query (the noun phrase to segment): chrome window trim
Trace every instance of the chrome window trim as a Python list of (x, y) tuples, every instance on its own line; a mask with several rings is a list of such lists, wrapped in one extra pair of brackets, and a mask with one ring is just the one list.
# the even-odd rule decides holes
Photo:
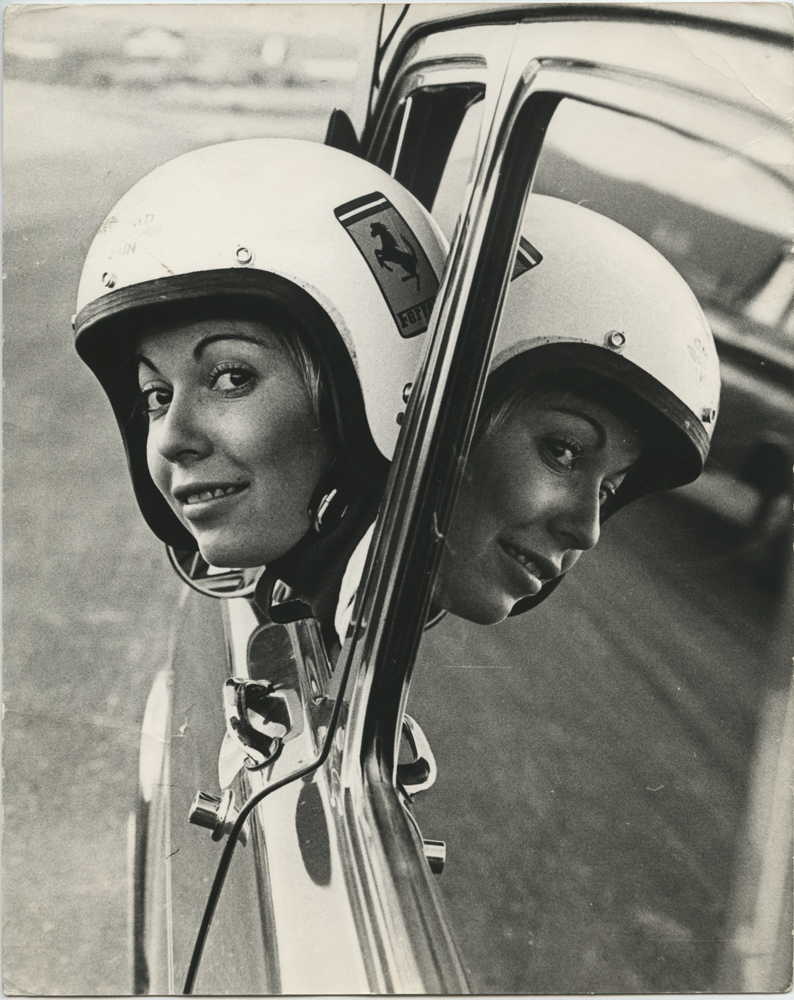
[[(558, 3), (490, 4), (479, 3), (436, 6), (434, 12), (444, 11), (439, 17), (428, 17), (429, 6), (413, 5), (383, 55), (379, 75), (381, 82), (367, 124), (368, 128), (381, 117), (383, 97), (393, 91), (395, 77), (407, 60), (411, 49), (431, 39), (476, 25), (505, 28), (515, 24), (538, 25), (548, 23), (593, 22), (593, 7), (591, 3), (573, 2), (564, 6)], [(789, 25), (781, 30), (773, 16), (748, 15), (744, 9), (749, 5), (738, 4), (720, 8), (720, 17), (705, 12), (710, 8), (701, 3), (678, 3), (674, 8), (666, 2), (651, 2), (640, 5), (608, 2), (598, 4), (598, 18), (609, 24), (632, 23), (658, 26), (663, 16), (664, 25), (675, 28), (696, 28), (717, 34), (738, 37), (768, 45), (775, 45), (790, 51), (791, 42)]]
[[(379, 165), (393, 176), (397, 167), (401, 150), (401, 141), (408, 124), (408, 117), (404, 113), (409, 111), (411, 101), (415, 93), (445, 87), (463, 87), (480, 85), (485, 92), (487, 85), (487, 70), (485, 64), (467, 60), (465, 66), (450, 68), (446, 66), (439, 68), (432, 66), (419, 69), (411, 69), (402, 80), (399, 88), (390, 102), (388, 111), (381, 120), (370, 147), (368, 159)], [(386, 148), (397, 118), (402, 111), (405, 115), (400, 125), (401, 134), (397, 141), (396, 148), (390, 163), (382, 163)]]

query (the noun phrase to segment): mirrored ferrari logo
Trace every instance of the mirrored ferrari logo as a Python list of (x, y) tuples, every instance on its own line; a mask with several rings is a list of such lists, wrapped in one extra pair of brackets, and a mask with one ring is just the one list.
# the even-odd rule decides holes
[(381, 192), (373, 192), (339, 207), (335, 211), (336, 217), (345, 228), (366, 261), (391, 312), (400, 335), (406, 339), (426, 331), (435, 300), (439, 282), (419, 241), (400, 213)]

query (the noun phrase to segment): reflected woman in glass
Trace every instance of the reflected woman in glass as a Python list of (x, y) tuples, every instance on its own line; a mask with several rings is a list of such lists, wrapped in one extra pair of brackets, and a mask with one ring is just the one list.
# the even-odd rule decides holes
[(699, 477), (709, 449), (719, 402), (719, 369), (712, 334), (693, 293), (672, 266), (652, 247), (617, 223), (577, 205), (542, 196), (529, 197), (518, 255), (496, 344), (480, 420), (445, 545), (434, 598), (438, 607), (475, 622), (491, 625), (542, 601), (581, 557), (598, 543), (603, 520), (631, 501), (648, 493), (684, 485)]

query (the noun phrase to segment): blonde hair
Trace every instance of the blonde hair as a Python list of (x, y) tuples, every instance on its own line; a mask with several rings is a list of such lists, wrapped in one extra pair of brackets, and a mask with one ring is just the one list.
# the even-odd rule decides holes
[(486, 389), (482, 407), (478, 418), (473, 445), (475, 446), (498, 431), (518, 408), (535, 400), (547, 390), (558, 390), (571, 393), (591, 400), (624, 417), (647, 437), (649, 429), (658, 424), (659, 418), (651, 408), (618, 382), (587, 370), (572, 367), (538, 371), (527, 371), (518, 367), (511, 372), (497, 371), (498, 378), (491, 377)]
[(265, 321), (292, 365), (295, 372), (303, 383), (318, 429), (323, 426), (323, 416), (328, 414), (330, 402), (320, 360), (309, 347), (296, 324), (286, 317), (277, 317), (274, 322), (269, 319)]

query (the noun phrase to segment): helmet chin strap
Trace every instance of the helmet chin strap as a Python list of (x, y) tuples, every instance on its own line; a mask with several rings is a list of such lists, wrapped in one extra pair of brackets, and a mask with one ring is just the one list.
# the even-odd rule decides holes
[(337, 458), (320, 479), (309, 502), (308, 511), (313, 530), (320, 535), (327, 534), (335, 529), (342, 521), (356, 497), (361, 491), (361, 482), (343, 461)]

